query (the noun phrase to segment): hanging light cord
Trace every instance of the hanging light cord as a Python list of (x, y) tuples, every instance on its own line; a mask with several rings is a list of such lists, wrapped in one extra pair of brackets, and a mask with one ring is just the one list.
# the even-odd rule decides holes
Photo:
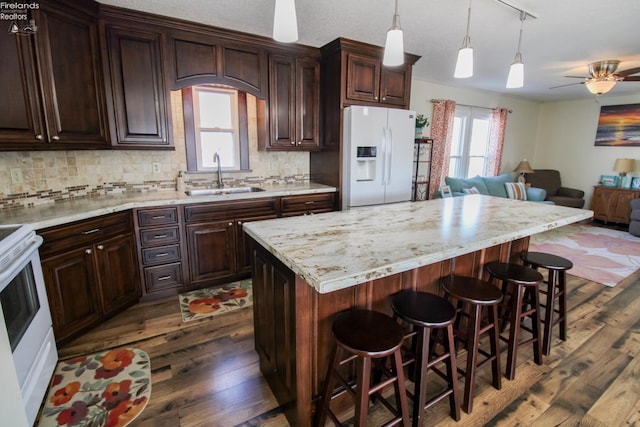
[(515, 57), (516, 62), (522, 62), (521, 53), (521, 45), (523, 30), (524, 22), (526, 18), (527, 14), (526, 12), (522, 11), (521, 10), (520, 18), (521, 22), (521, 26), (519, 34), (518, 46), (517, 48), (516, 59)]
[(392, 22), (392, 26), (391, 28), (392, 30), (396, 30), (400, 29), (399, 19), (398, 10), (398, 0), (396, 0), (395, 3), (395, 10)]
[(466, 31), (466, 33), (465, 37), (463, 41), (463, 48), (469, 48), (470, 46), (470, 35), (469, 37), (470, 29), (471, 8), (471, 6), (472, 0), (469, 0), (468, 15)]

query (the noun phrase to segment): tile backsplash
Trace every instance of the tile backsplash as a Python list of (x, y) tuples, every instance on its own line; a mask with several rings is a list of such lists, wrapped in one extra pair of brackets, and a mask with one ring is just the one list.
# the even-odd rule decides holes
[[(171, 94), (175, 151), (144, 151), (124, 150), (120, 151), (94, 150), (12, 152), (0, 153), (0, 210), (16, 209), (53, 202), (57, 200), (106, 194), (112, 192), (175, 190), (177, 172), (186, 170), (186, 160), (181, 92), (176, 91)], [(250, 146), (249, 157), (251, 172), (223, 172), (225, 184), (230, 185), (246, 183), (305, 181), (309, 179), (309, 154), (305, 152), (266, 152), (257, 150), (255, 98), (248, 96), (249, 112), (249, 136)], [(216, 174), (199, 174), (185, 175), (186, 188), (203, 187), (216, 182)], [(153, 163), (159, 164), (159, 171), (153, 171)]]

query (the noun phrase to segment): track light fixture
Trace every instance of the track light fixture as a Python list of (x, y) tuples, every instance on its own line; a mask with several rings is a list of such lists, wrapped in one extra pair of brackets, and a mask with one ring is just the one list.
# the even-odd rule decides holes
[(466, 31), (466, 34), (463, 40), (462, 46), (459, 50), (454, 74), (454, 78), (467, 78), (473, 76), (473, 49), (471, 46), (469, 32), (470, 28), (471, 6), (471, 0), (469, 0), (468, 15)]
[(388, 66), (398, 66), (404, 64), (404, 55), (403, 32), (400, 26), (400, 18), (398, 14), (398, 0), (395, 0), (395, 12), (393, 16), (392, 24), (391, 28), (387, 31), (386, 41), (384, 50), (383, 65)]
[(524, 85), (524, 65), (522, 60), (521, 49), (521, 44), (523, 31), (523, 27), (527, 14), (525, 11), (520, 11), (520, 16), (521, 24), (518, 42), (518, 46), (513, 63), (511, 64), (510, 69), (507, 80), (506, 88), (522, 88)]

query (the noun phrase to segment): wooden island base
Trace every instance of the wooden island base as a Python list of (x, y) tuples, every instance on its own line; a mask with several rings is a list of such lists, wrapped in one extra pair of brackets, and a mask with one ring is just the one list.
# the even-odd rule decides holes
[(405, 289), (410, 289), (438, 293), (440, 279), (453, 274), (470, 276), (488, 280), (488, 275), (483, 268), (485, 264), (494, 261), (508, 261), (516, 259), (520, 252), (528, 248), (530, 237), (526, 237), (407, 271), (328, 293), (320, 294), (301, 277), (297, 275), (254, 240), (253, 280), (255, 343), (261, 370), (286, 414), (291, 425), (308, 426), (312, 424), (315, 405), (328, 364), (332, 345), (331, 324), (335, 313), (352, 308), (365, 308), (391, 314), (389, 296)]

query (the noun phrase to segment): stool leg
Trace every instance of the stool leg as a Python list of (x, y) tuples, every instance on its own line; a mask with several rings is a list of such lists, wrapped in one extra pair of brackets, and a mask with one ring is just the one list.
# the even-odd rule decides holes
[[(460, 421), (460, 410), (457, 369), (455, 343), (454, 338), (453, 325), (449, 324), (446, 329), (447, 336), (445, 352), (446, 350), (449, 354), (446, 364), (449, 387), (453, 390), (449, 397), (450, 409), (450, 416), (456, 421)], [(423, 424), (418, 424), (419, 426)]]
[(522, 303), (524, 296), (524, 286), (514, 285), (515, 287), (512, 297), (511, 304), (511, 311), (509, 333), (507, 348), (507, 359), (506, 376), (509, 380), (513, 380), (515, 376), (518, 344), (520, 339), (520, 327), (522, 308)]
[(406, 390), (406, 384), (402, 362), (401, 349), (399, 349), (393, 353), (393, 373), (396, 377), (395, 388), (396, 399), (401, 413), (403, 427), (409, 427), (409, 414)]
[(316, 413), (314, 425), (321, 427), (325, 425), (327, 413), (330, 411), (330, 403), (335, 383), (334, 370), (338, 368), (342, 355), (342, 349), (338, 346), (334, 346), (330, 362), (328, 366), (327, 373), (324, 383), (320, 401), (319, 402), (319, 406)]
[(567, 336), (567, 321), (566, 298), (566, 270), (559, 271), (559, 281), (558, 279), (559, 288), (558, 292), (559, 296), (560, 328), (560, 339), (566, 342)]
[(367, 418), (369, 398), (370, 378), (372, 364), (371, 358), (367, 357), (356, 357), (357, 381), (355, 403), (356, 406), (355, 411), (355, 416), (354, 425), (360, 427), (367, 427)]
[(556, 293), (557, 271), (553, 269), (549, 269), (548, 275), (546, 304), (543, 337), (543, 351), (544, 355), (550, 355), (551, 341), (553, 333), (554, 317)]
[(542, 332), (540, 315), (539, 294), (537, 286), (534, 287), (530, 286), (528, 290), (531, 296), (531, 300), (534, 308), (534, 311), (532, 315), (532, 321), (534, 362), (539, 365), (543, 364), (542, 363)]
[(494, 358), (492, 362), (492, 375), (493, 385), (497, 390), (501, 390), (501, 384), (502, 374), (501, 370), (500, 349), (499, 341), (500, 337), (498, 310), (497, 303), (489, 309), (489, 320), (493, 325), (490, 337), (489, 336), (491, 354), (492, 354)]
[(467, 362), (465, 376), (465, 387), (463, 401), (463, 410), (467, 413), (471, 413), (473, 405), (473, 400), (475, 385), (475, 374), (477, 363), (478, 347), (481, 312), (481, 308), (477, 305), (473, 304), (472, 307), (472, 313), (468, 320), (467, 347)]
[(416, 327), (418, 330), (416, 336), (417, 339), (415, 357), (414, 393), (413, 418), (413, 426), (422, 426), (424, 417), (424, 409), (426, 401), (426, 381), (427, 367), (429, 360), (430, 336), (430, 328)]

